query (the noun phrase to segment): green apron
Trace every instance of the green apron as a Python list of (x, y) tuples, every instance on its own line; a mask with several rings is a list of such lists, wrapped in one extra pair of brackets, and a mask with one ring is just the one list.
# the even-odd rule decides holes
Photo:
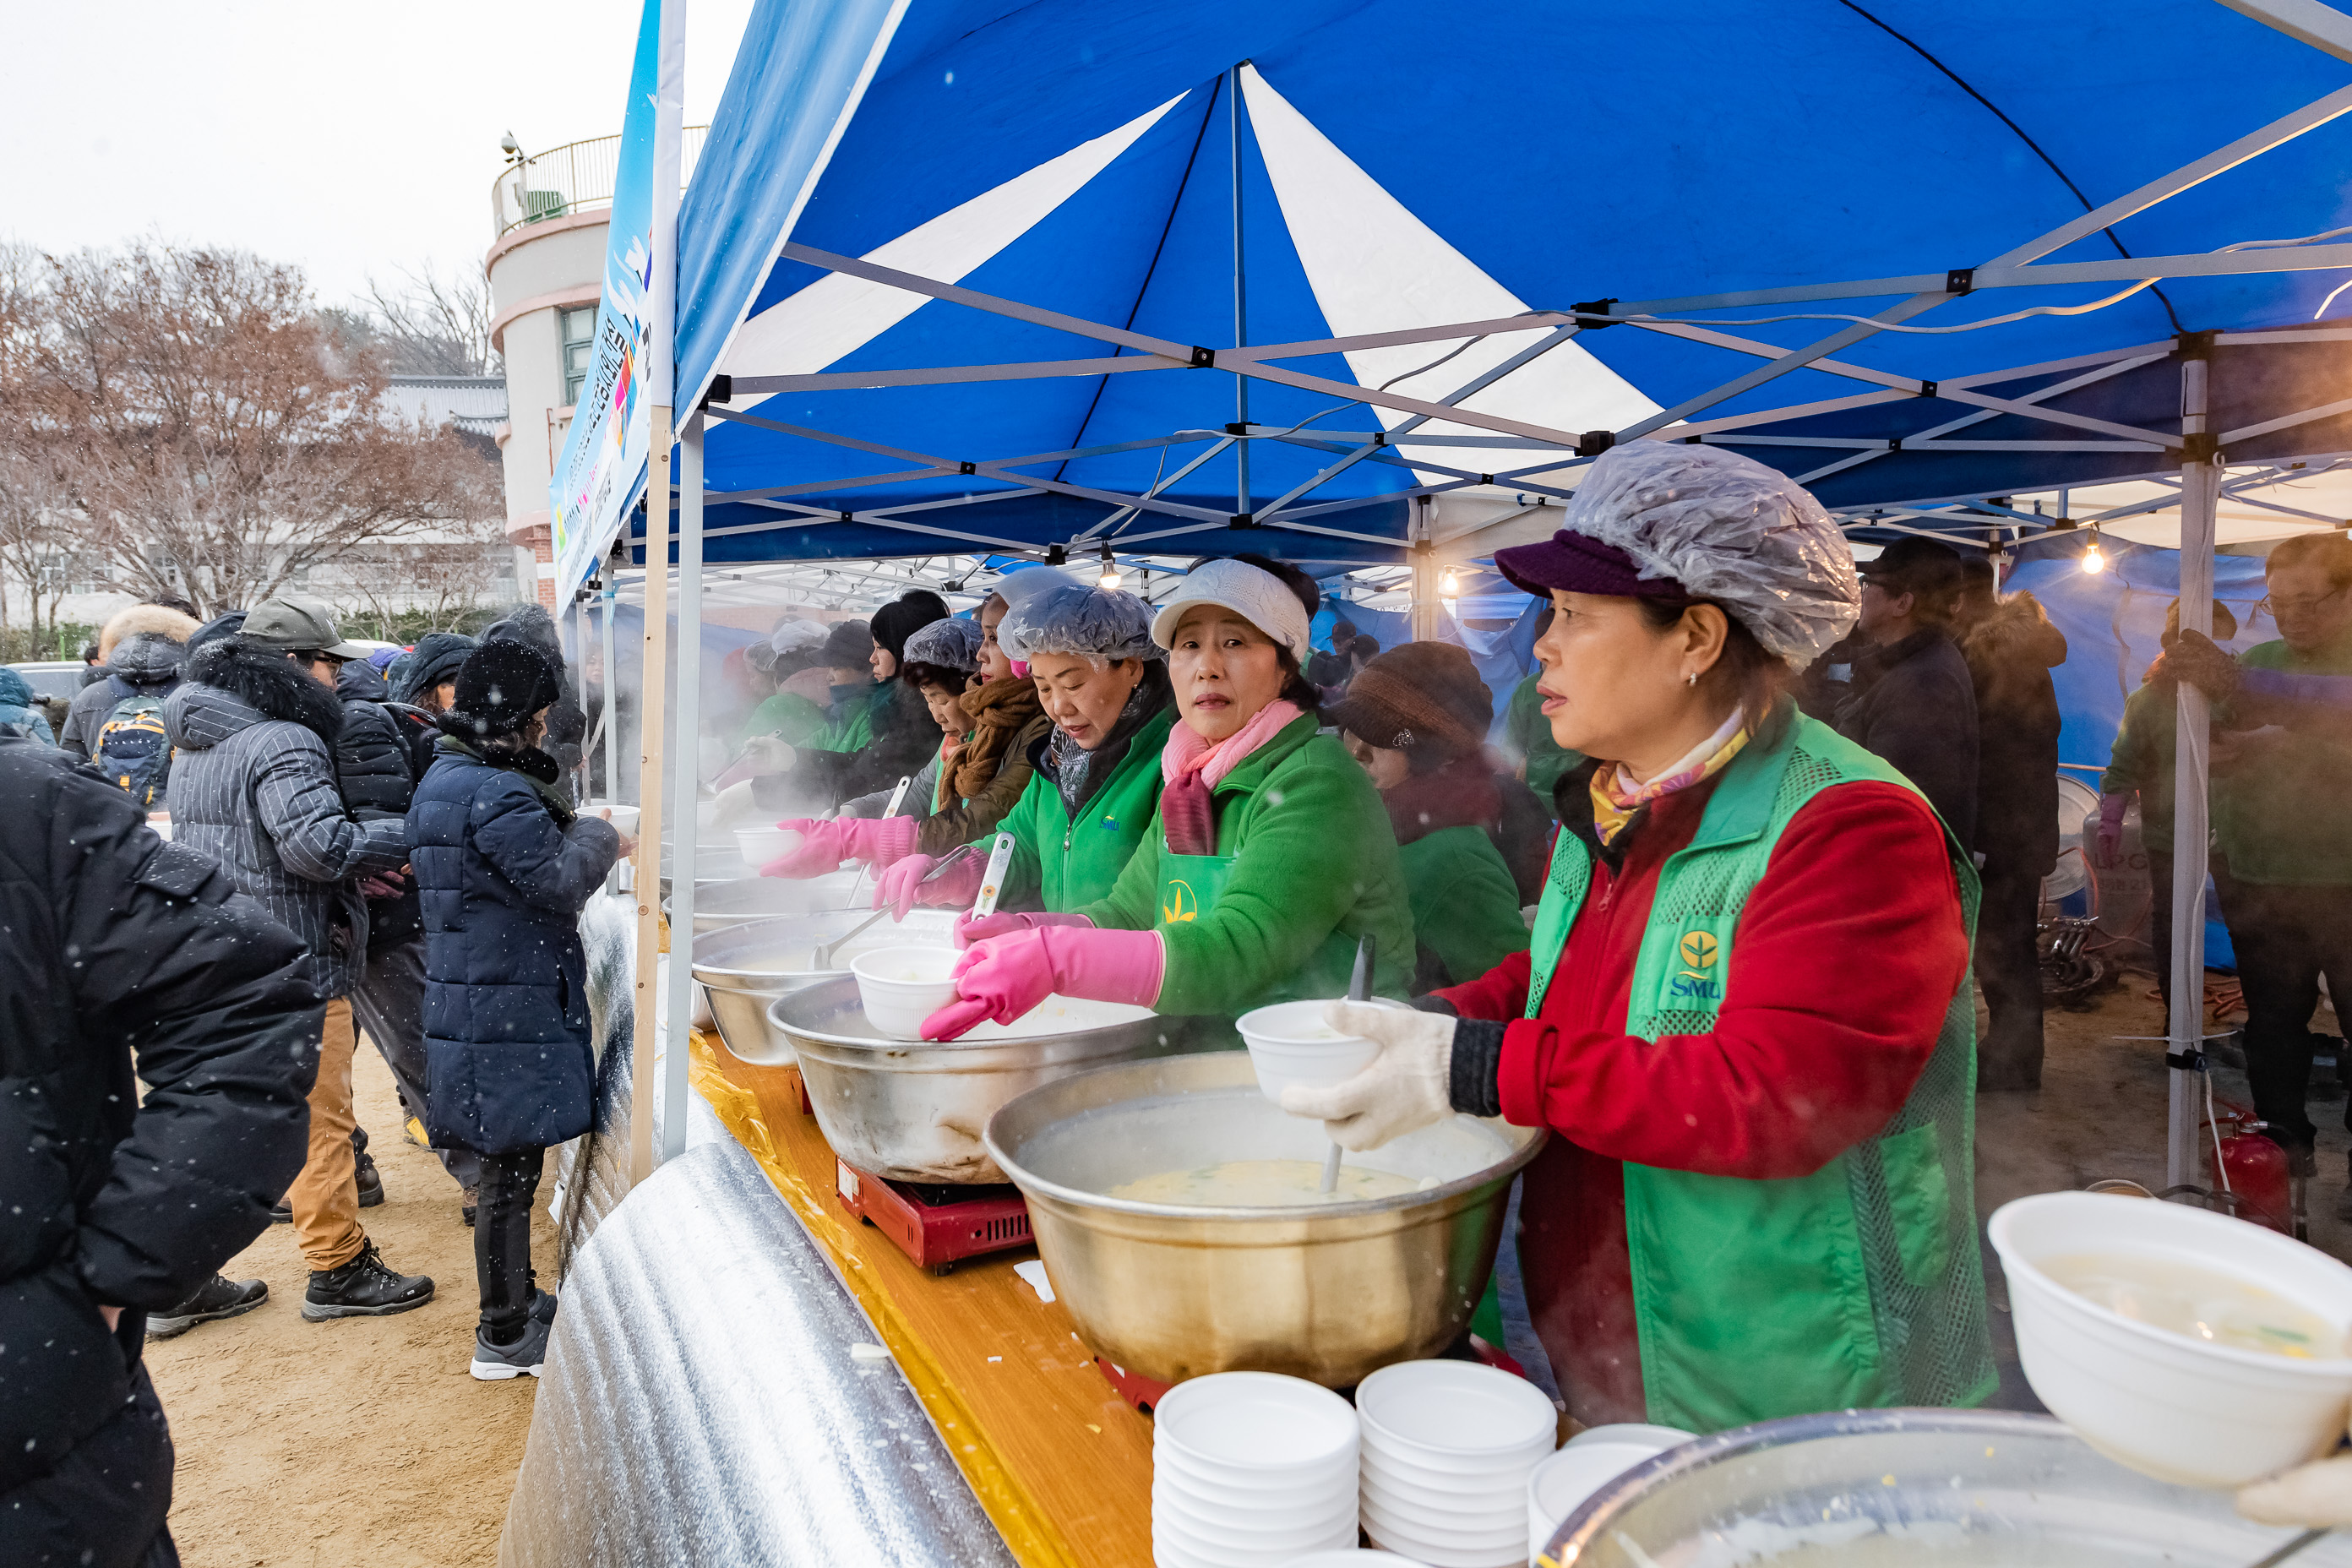
[(1234, 856), (1201, 855), (1177, 855), (1165, 849), (1164, 841), (1160, 860), (1161, 874), (1159, 924), (1165, 925), (1195, 921), (1214, 908), (1231, 875)]

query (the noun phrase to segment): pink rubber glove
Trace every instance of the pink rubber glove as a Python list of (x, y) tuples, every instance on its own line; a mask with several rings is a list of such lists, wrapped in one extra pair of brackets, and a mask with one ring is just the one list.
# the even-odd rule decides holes
[(917, 902), (932, 907), (967, 905), (976, 897), (985, 874), (985, 857), (967, 856), (927, 886), (920, 886), (923, 878), (940, 863), (940, 858), (915, 853), (895, 861), (877, 877), (873, 908), (892, 908), (894, 920), (902, 921)]
[(845, 855), (840, 822), (808, 819), (786, 819), (773, 825), (780, 829), (796, 831), (804, 835), (801, 845), (761, 867), (761, 876), (783, 879), (806, 879), (835, 870)]
[(917, 836), (917, 823), (913, 817), (900, 816), (878, 819), (790, 820), (777, 824), (779, 827), (802, 831), (805, 836), (803, 845), (762, 867), (761, 875), (783, 878), (805, 878), (822, 875), (835, 869), (844, 858), (854, 858), (886, 867), (912, 852)]
[(2101, 868), (2111, 868), (2119, 863), (2123, 820), (2132, 797), (2126, 793), (2109, 793), (2102, 796), (2099, 825), (2095, 836), (2095, 863)]
[(927, 1040), (954, 1039), (988, 1018), (1009, 1025), (1052, 995), (1147, 1006), (1156, 1001), (1163, 980), (1164, 952), (1158, 931), (1056, 926), (984, 940), (967, 950), (955, 969), (959, 998), (926, 1018), (921, 1031)]
[(989, 938), (1055, 926), (1092, 927), (1093, 921), (1081, 915), (1047, 912), (1021, 912), (1001, 911), (975, 919), (968, 913), (959, 918), (952, 932), (955, 946), (965, 947)]

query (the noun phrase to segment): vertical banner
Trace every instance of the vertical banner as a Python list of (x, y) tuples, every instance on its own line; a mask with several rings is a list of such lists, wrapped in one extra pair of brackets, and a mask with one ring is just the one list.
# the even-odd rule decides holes
[[(674, 218), (678, 193), (677, 102), (675, 91), (663, 103), (664, 0), (646, 0), (634, 55), (609, 224), (607, 248), (591, 366), (551, 481), (551, 523), (558, 603), (566, 601), (617, 532), (647, 462), (653, 405), (667, 395), (667, 365), (656, 366), (656, 253), (671, 249), (668, 236), (656, 236), (657, 209)], [(657, 146), (664, 120), (668, 121), (667, 188), (660, 182)], [(669, 64), (674, 89), (677, 63)]]

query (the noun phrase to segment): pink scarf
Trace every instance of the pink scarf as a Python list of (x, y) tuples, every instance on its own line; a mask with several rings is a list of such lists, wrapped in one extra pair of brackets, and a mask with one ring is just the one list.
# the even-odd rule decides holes
[(1215, 836), (1212, 795), (1214, 786), (1271, 738), (1302, 716), (1302, 710), (1290, 700), (1278, 700), (1267, 705), (1234, 734), (1212, 744), (1181, 721), (1173, 725), (1160, 759), (1165, 787), (1160, 803), (1162, 828), (1171, 853), (1189, 855), (1215, 854)]

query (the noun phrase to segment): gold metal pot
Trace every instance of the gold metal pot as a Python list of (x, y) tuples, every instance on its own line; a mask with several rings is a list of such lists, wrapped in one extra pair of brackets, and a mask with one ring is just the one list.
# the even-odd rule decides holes
[(1166, 1383), (1236, 1368), (1282, 1373), (1343, 1388), (1385, 1364), (1437, 1354), (1465, 1329), (1494, 1263), (1512, 1176), (1541, 1148), (1544, 1131), (1460, 1116), (1347, 1161), (1350, 1165), (1434, 1179), (1431, 1187), (1384, 1198), (1271, 1208), (1176, 1206), (1107, 1197), (1108, 1189), (1152, 1174), (1241, 1160), (1320, 1161), (1328, 1148), (1320, 1123), (1287, 1116), (1260, 1093), (1247, 1056), (1223, 1052), (1131, 1062), (1065, 1078), (1012, 1100), (989, 1121), (984, 1140), (992, 1158), (1022, 1190), (1056, 1298), (1067, 1306), (1088, 1348), (1123, 1368)]

